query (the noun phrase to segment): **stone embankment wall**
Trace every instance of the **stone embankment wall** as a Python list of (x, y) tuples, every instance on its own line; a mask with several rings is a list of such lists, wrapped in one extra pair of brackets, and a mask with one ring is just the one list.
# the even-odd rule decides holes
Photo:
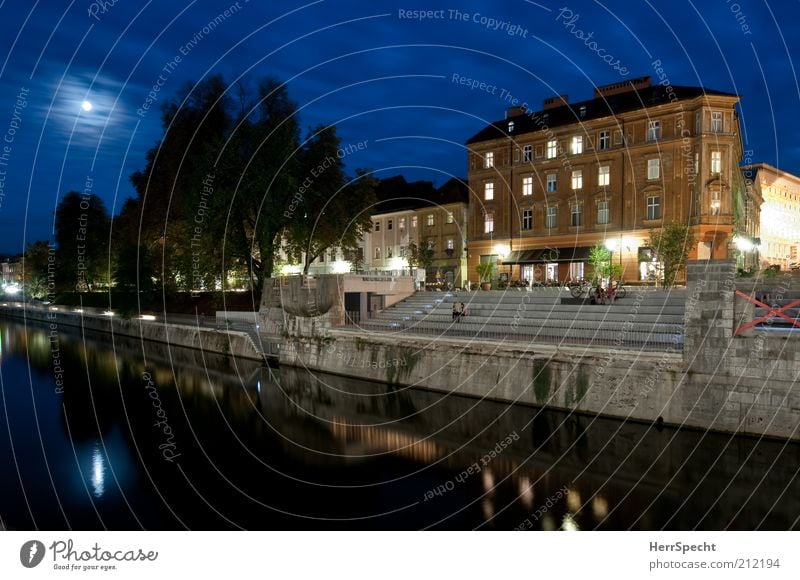
[(48, 324), (53, 331), (62, 326), (76, 327), (84, 329), (169, 344), (173, 346), (192, 348), (210, 352), (263, 361), (263, 357), (255, 348), (249, 336), (244, 332), (227, 331), (183, 325), (167, 324), (161, 322), (105, 316), (101, 313), (75, 312), (61, 310), (57, 311), (34, 307), (23, 308), (12, 306), (0, 306), (0, 316), (22, 319)]
[(733, 261), (702, 261), (689, 264), (684, 344), (653, 353), (621, 348), (587, 348), (434, 338), (393, 337), (388, 334), (363, 334), (335, 329), (321, 318), (307, 320), (287, 330), (280, 360), (281, 364), (388, 383), (398, 388), (408, 386), (640, 421), (662, 421), (672, 425), (800, 440), (800, 390), (793, 388), (800, 368), (797, 336), (755, 330), (751, 336), (735, 336), (735, 330), (747, 316), (744, 306), (735, 306), (735, 267)]

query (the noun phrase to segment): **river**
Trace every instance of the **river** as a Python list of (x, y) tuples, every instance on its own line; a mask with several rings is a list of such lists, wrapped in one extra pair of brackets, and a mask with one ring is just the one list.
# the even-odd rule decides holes
[(269, 369), (255, 363), (154, 343), (43, 325), (0, 319), (0, 412), (5, 428), (0, 429), (0, 528), (13, 529), (516, 529), (548, 530), (631, 529), (787, 529), (800, 527), (800, 445), (610, 420), (361, 381), (289, 368)]

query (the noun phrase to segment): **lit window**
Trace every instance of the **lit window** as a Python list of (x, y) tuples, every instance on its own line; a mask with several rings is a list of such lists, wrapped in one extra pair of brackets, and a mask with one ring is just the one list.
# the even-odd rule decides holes
[(533, 222), (533, 209), (524, 209), (522, 217), (522, 230), (531, 230)]
[(451, 250), (455, 249), (454, 248), (454, 240), (452, 239), (447, 239), (446, 242), (446, 249)]
[(599, 201), (597, 205), (597, 223), (601, 225), (608, 224), (609, 222), (609, 203), (606, 199), (606, 201)]
[(406, 218), (404, 217), (400, 218), (399, 219), (399, 228), (400, 230), (404, 230), (406, 226)]
[(598, 169), (598, 186), (608, 186), (610, 183), (610, 166), (600, 166)]
[(719, 111), (713, 111), (711, 114), (711, 120), (712, 122), (711, 129), (713, 133), (723, 133), (723, 113)]
[(720, 197), (720, 192), (717, 190), (712, 190), (711, 193), (710, 211), (711, 215), (715, 216), (720, 215), (721, 202)]
[(390, 218), (387, 222), (387, 230), (393, 230), (393, 220), (391, 219)]
[(435, 244), (434, 240), (432, 239), (428, 239), (427, 242), (427, 248), (430, 250), (434, 250)]
[(571, 182), (573, 190), (577, 190), (582, 189), (582, 170), (573, 170)]
[(548, 140), (546, 148), (546, 159), (554, 159), (557, 155), (557, 140)]
[(411, 227), (413, 228), (417, 228), (418, 223), (417, 218), (417, 216), (412, 216), (411, 219)]
[(599, 133), (598, 146), (598, 150), (608, 150), (610, 147), (610, 131), (602, 131)]
[(557, 190), (557, 176), (554, 172), (550, 174), (547, 174), (547, 192), (551, 193), (555, 193)]
[(484, 161), (484, 168), (490, 168), (494, 167), (494, 153), (492, 152), (488, 152), (485, 154)]
[(655, 141), (661, 139), (661, 124), (659, 120), (652, 120), (648, 122), (648, 126), (647, 141)]
[(446, 222), (447, 224), (451, 224), (454, 223), (454, 216), (452, 212), (447, 212), (446, 217)]
[(584, 118), (586, 116), (587, 108), (585, 105), (579, 108), (579, 114), (581, 118)]
[(653, 159), (648, 159), (647, 164), (647, 179), (652, 180), (659, 179), (660, 175), (660, 161), (657, 157)]
[(508, 132), (510, 133), (514, 131), (515, 125), (514, 121), (509, 121), (508, 124)]
[(545, 224), (548, 229), (555, 229), (557, 226), (557, 206), (548, 206), (546, 209), (546, 224)]
[(572, 204), (571, 207), (571, 226), (577, 227), (582, 225), (582, 220), (583, 208), (582, 204)]
[(721, 173), (722, 162), (721, 161), (721, 151), (712, 151), (711, 156), (711, 173), (717, 174)]
[(523, 177), (523, 185), (522, 190), (523, 196), (531, 196), (533, 193), (533, 179), (531, 176)]
[(484, 227), (484, 233), (493, 233), (494, 229), (494, 214), (490, 213), (485, 214)]
[(434, 214), (427, 214), (426, 219), (426, 225), (430, 227), (435, 225), (433, 224), (435, 224)]
[(379, 221), (375, 221), (377, 222), (374, 222), (374, 226), (373, 231), (377, 232), (380, 231), (381, 227), (381, 223)]
[(532, 150), (532, 146), (530, 145), (525, 145), (523, 148), (523, 162), (530, 162), (531, 160)]
[(484, 188), (484, 199), (488, 201), (494, 199), (494, 182), (486, 182)]
[(581, 154), (583, 151), (583, 136), (573, 136), (571, 143), (571, 150), (572, 154)]
[(660, 196), (647, 196), (646, 220), (656, 220), (661, 218), (660, 203)]

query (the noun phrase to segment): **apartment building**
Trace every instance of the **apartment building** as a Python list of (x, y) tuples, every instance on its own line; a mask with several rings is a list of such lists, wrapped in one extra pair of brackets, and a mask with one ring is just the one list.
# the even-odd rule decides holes
[(765, 163), (758, 163), (743, 166), (745, 180), (753, 198), (757, 200), (763, 200), (760, 210), (760, 230), (757, 234), (759, 241), (757, 248), (761, 266), (778, 265), (784, 270), (797, 265), (800, 259), (800, 177), (796, 176)]
[(585, 277), (589, 248), (599, 243), (613, 250), (613, 259), (621, 261), (626, 281), (651, 280), (660, 267), (647, 243), (649, 232), (671, 222), (689, 223), (695, 239), (689, 259), (727, 258), (732, 247), (737, 213), (748, 195), (739, 166), (742, 153), (736, 95), (698, 87), (652, 85), (650, 77), (645, 77), (596, 88), (592, 99), (571, 103), (566, 95), (546, 98), (540, 111), (517, 107), (509, 109), (504, 120), (492, 123), (468, 140), (468, 180), (471, 193), (468, 218), (469, 240), (468, 268), (472, 276), (479, 261), (492, 261), (512, 279), (543, 281)]

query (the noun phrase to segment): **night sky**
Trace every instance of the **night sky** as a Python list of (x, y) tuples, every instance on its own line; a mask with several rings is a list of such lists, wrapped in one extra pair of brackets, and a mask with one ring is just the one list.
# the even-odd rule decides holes
[[(799, 174), (800, 92), (795, 61), (800, 54), (800, 2), (653, 0), (538, 2), (522, 0), (453, 3), (321, 0), (317, 2), (204, 0), (189, 2), (14, 0), (0, 3), (3, 26), (0, 92), (0, 253), (19, 253), (29, 241), (52, 238), (53, 211), (68, 190), (83, 190), (89, 176), (92, 190), (103, 198), (113, 214), (134, 191), (128, 176), (145, 165), (144, 156), (162, 134), (159, 105), (186, 83), (220, 72), (230, 81), (254, 82), (270, 74), (288, 82), (304, 130), (319, 123), (336, 124), (344, 144), (367, 143), (345, 159), (349, 171), (368, 166), (384, 177), (401, 173), (409, 180), (426, 179), (440, 185), (453, 175), (466, 177), (465, 141), (487, 123), (504, 117), (506, 93), (539, 109), (544, 98), (567, 93), (573, 102), (592, 97), (593, 87), (645, 75), (655, 76), (653, 62), (659, 59), (672, 84), (701, 86), (740, 94), (744, 148), (753, 151), (752, 161), (764, 161)], [(453, 81), (476, 79), (483, 89)], [(430, 11), (424, 21), (414, 17), (418, 10)], [(148, 100), (148, 93), (160, 82), (159, 92)], [(83, 100), (92, 103), (91, 111), (82, 110)]]

